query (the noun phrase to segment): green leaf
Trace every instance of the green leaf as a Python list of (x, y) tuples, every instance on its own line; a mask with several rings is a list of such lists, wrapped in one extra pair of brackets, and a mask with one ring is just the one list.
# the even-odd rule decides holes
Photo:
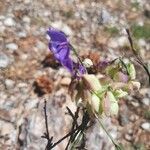
[(119, 70), (119, 67), (117, 66), (109, 66), (108, 68), (107, 66), (106, 73), (108, 75), (113, 79), (115, 75)]

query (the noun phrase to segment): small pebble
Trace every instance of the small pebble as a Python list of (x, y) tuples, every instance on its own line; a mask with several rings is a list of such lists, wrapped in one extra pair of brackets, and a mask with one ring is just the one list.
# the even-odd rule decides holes
[(29, 110), (37, 107), (39, 101), (36, 97), (35, 99), (28, 99), (27, 103), (25, 105), (26, 109)]
[(125, 134), (125, 138), (127, 141), (131, 141), (132, 139), (132, 138), (129, 134)]
[(70, 84), (71, 80), (70, 78), (66, 77), (62, 79), (60, 83), (62, 84), (60, 85), (66, 85), (66, 86)]
[(13, 50), (13, 51), (18, 49), (18, 45), (14, 43), (10, 43), (6, 45), (6, 48), (12, 50)]
[(11, 27), (11, 26), (15, 26), (16, 23), (15, 22), (13, 19), (14, 18), (6, 18), (4, 21), (4, 25)]
[(10, 79), (6, 79), (5, 81), (5, 85), (7, 89), (12, 89), (14, 87), (15, 81), (14, 81)]
[(21, 82), (22, 83), (18, 83), (17, 86), (18, 88), (22, 88), (27, 87), (27, 83)]
[(46, 49), (46, 47), (45, 43), (44, 43), (40, 41), (38, 41), (36, 45), (37, 48), (41, 50), (42, 50)]
[(18, 35), (18, 37), (23, 38), (27, 37), (27, 33), (25, 32), (19, 32)]
[(150, 123), (148, 122), (144, 122), (146, 123), (142, 123), (141, 126), (144, 130), (150, 131)]
[(131, 104), (135, 107), (139, 107), (140, 106), (138, 102), (136, 102), (132, 101)]
[(105, 9), (104, 9), (100, 12), (99, 23), (100, 24), (105, 24), (110, 22), (111, 20), (111, 16), (109, 12)]
[(131, 130), (130, 128), (128, 131), (128, 135), (129, 133), (131, 135), (133, 132), (132, 128)]
[(130, 114), (129, 120), (133, 122), (134, 122), (139, 119), (139, 116), (138, 116), (134, 114), (132, 114), (131, 116)]
[(8, 56), (4, 54), (0, 54), (0, 68), (5, 68), (9, 65), (10, 61)]
[(24, 16), (23, 18), (23, 22), (30, 24), (31, 20), (28, 16)]
[(150, 104), (150, 98), (143, 98), (142, 103), (147, 106), (149, 106)]

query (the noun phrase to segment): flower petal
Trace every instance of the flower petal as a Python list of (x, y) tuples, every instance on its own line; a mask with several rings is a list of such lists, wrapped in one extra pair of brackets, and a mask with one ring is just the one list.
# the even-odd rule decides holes
[(63, 43), (51, 42), (49, 45), (50, 50), (52, 51), (58, 61), (63, 61), (64, 59), (68, 59), (69, 58), (70, 50), (68, 44), (69, 43)]
[(63, 67), (64, 65), (73, 75), (73, 63), (71, 59), (69, 57), (68, 59), (64, 59), (62, 62)]
[(64, 33), (61, 31), (57, 30), (53, 28), (49, 28), (49, 31), (48, 29), (47, 33), (50, 37), (52, 42), (67, 42), (67, 38), (65, 34), (66, 33)]

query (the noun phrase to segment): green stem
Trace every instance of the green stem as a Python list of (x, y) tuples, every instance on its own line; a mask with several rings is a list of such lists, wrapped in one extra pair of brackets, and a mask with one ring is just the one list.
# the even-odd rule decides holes
[(111, 140), (114, 145), (116, 149), (117, 150), (122, 150), (122, 148), (115, 142), (113, 138), (106, 129), (101, 121), (97, 115), (95, 113), (95, 116), (99, 123), (102, 128)]

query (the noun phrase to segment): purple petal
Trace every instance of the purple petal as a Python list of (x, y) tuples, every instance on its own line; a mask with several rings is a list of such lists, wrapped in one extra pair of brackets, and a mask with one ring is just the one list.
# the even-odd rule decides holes
[(70, 50), (67, 42), (63, 43), (61, 43), (51, 42), (50, 44), (49, 42), (49, 47), (50, 49), (53, 53), (57, 60), (59, 61), (63, 60), (62, 61), (65, 59), (68, 59), (69, 58)]
[(80, 64), (78, 63), (74, 63), (70, 57), (70, 48), (69, 43), (65, 34), (62, 32), (53, 28), (50, 28), (47, 32), (48, 35), (50, 36), (51, 40), (49, 43), (49, 48), (52, 52), (57, 60), (65, 67), (69, 70), (72, 75), (73, 76), (79, 78), (82, 74), (86, 73), (86, 68)]
[(57, 30), (53, 28), (49, 28), (49, 31), (48, 29), (47, 33), (50, 37), (52, 42), (67, 42), (67, 38), (65, 34), (66, 33), (64, 33), (61, 31)]
[(73, 63), (71, 59), (69, 58), (64, 60), (63, 59), (62, 65), (65, 66), (73, 75)]
[(81, 74), (85, 74), (86, 73), (86, 69), (83, 65), (79, 65), (79, 71)]

